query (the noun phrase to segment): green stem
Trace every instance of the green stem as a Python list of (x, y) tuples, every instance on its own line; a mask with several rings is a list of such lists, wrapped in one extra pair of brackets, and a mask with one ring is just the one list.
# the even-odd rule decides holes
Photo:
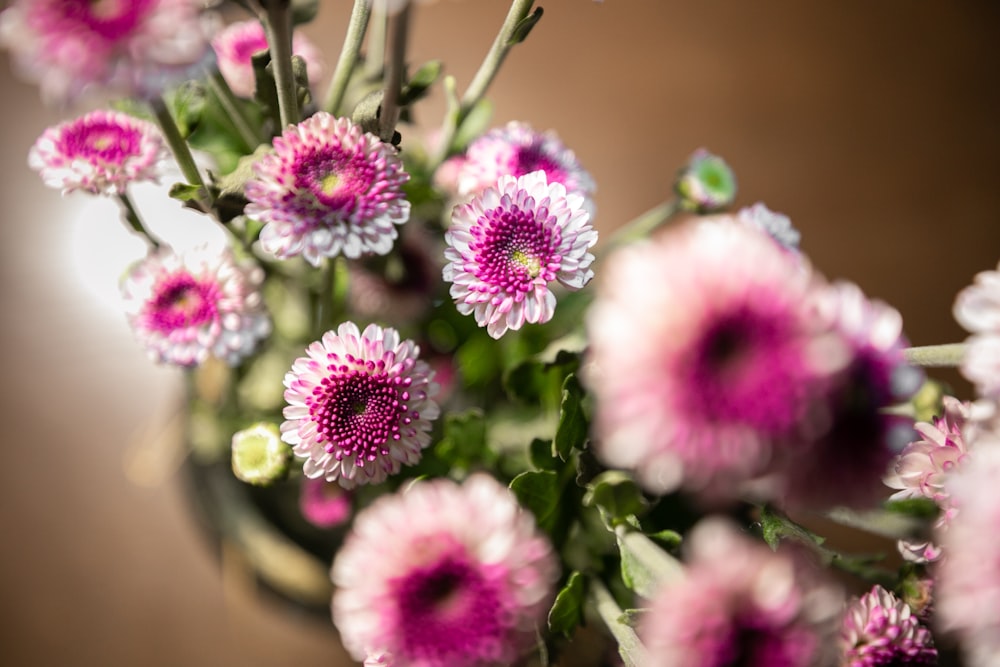
[(367, 80), (374, 81), (382, 78), (387, 37), (388, 16), (386, 10), (386, 0), (371, 0), (375, 19), (371, 24), (368, 33), (368, 44), (366, 50), (364, 73)]
[(962, 343), (956, 343), (906, 348), (904, 354), (907, 362), (911, 365), (925, 367), (956, 367), (961, 365), (965, 354), (966, 346)]
[(262, 135), (254, 129), (241, 104), (219, 71), (215, 69), (208, 77), (208, 85), (218, 100), (243, 141), (248, 152), (252, 152), (265, 141)]
[(316, 307), (316, 318), (314, 334), (318, 337), (327, 331), (333, 328), (337, 312), (336, 303), (338, 267), (339, 258), (331, 258), (326, 261), (323, 271), (323, 280), (317, 296), (318, 301)]
[(165, 100), (162, 96), (156, 96), (150, 102), (153, 113), (183, 175), (187, 182), (200, 188), (199, 202), (207, 213), (213, 202), (213, 198), (203, 179), (191, 152), (170, 112)]
[(379, 138), (385, 142), (391, 142), (400, 114), (399, 101), (402, 85), (410, 12), (410, 4), (408, 1), (399, 11), (390, 17), (388, 26), (389, 34), (388, 44), (389, 48), (385, 60), (385, 75), (383, 95), (379, 116)]
[(453, 140), (468, 114), (484, 96), (507, 55), (516, 43), (515, 30), (528, 15), (532, 8), (534, 0), (514, 0), (490, 50), (487, 54), (462, 98), (458, 114), (446, 116), (442, 129), (441, 143), (432, 165), (438, 165), (447, 158)]
[(161, 244), (160, 240), (151, 233), (143, 222), (131, 198), (127, 193), (123, 192), (117, 196), (123, 207), (123, 218), (128, 224), (130, 228), (145, 239), (154, 249), (159, 248)]
[(300, 119), (297, 93), (292, 64), (292, 32), (290, 0), (265, 0), (265, 13), (261, 18), (268, 41), (272, 67), (278, 98), (280, 120), (283, 127), (297, 124)]
[(644, 663), (644, 649), (635, 631), (629, 626), (622, 622), (622, 611), (604, 584), (598, 579), (592, 578), (590, 582), (590, 596), (593, 606), (619, 645), (619, 652), (626, 667), (636, 667)]
[(627, 569), (633, 590), (648, 599), (663, 585), (679, 581), (684, 577), (683, 567), (678, 560), (671, 556), (640, 532), (628, 529), (620, 524), (615, 532), (621, 554), (623, 571)]
[(671, 219), (680, 209), (678, 202), (674, 200), (668, 200), (647, 211), (619, 228), (613, 234), (608, 243), (601, 248), (601, 256), (605, 256), (617, 248), (647, 237), (653, 232)]
[(323, 108), (327, 112), (336, 115), (343, 101), (351, 75), (358, 60), (362, 43), (369, 21), (371, 13), (370, 0), (355, 0), (340, 56), (331, 80)]

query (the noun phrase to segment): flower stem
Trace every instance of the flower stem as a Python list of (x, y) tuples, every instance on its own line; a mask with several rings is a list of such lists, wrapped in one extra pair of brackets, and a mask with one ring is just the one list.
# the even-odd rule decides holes
[(680, 210), (679, 203), (675, 200), (668, 200), (649, 210), (617, 229), (609, 241), (601, 250), (601, 255), (603, 256), (622, 246), (647, 237), (672, 218), (672, 216)]
[(402, 85), (410, 12), (410, 5), (408, 1), (398, 12), (389, 18), (388, 27), (388, 49), (385, 60), (385, 71), (383, 95), (379, 117), (379, 138), (385, 142), (391, 142), (400, 113), (399, 102)]
[(217, 98), (247, 148), (248, 152), (253, 152), (264, 140), (260, 133), (255, 130), (237, 98), (219, 71), (215, 69), (208, 77), (209, 87)]
[(369, 21), (371, 13), (370, 0), (355, 0), (340, 56), (333, 74), (323, 107), (325, 111), (335, 115), (342, 103), (350, 78), (358, 59), (362, 43)]
[(633, 589), (641, 595), (648, 598), (662, 585), (680, 580), (684, 575), (683, 567), (679, 561), (655, 544), (641, 532), (630, 530), (620, 524), (615, 531), (624, 569), (628, 570)]
[(366, 50), (365, 65), (364, 69), (365, 79), (373, 81), (382, 78), (384, 54), (386, 48), (388, 16), (386, 10), (386, 0), (371, 0), (375, 20), (371, 24), (368, 36), (368, 44)]
[(966, 346), (962, 343), (913, 347), (905, 349), (904, 353), (907, 363), (915, 366), (928, 367), (955, 367), (961, 364), (965, 354)]
[(197, 186), (200, 190), (198, 199), (206, 213), (211, 207), (213, 200), (211, 193), (208, 189), (195, 162), (192, 154), (167, 106), (166, 102), (162, 96), (157, 96), (152, 99), (150, 103), (155, 117), (166, 140), (184, 177), (189, 184)]
[(636, 667), (644, 663), (643, 657), (644, 649), (635, 631), (621, 620), (623, 611), (600, 579), (592, 578), (590, 582), (590, 597), (594, 608), (598, 613), (619, 645), (619, 653), (626, 667)]
[(290, 0), (265, 0), (265, 13), (260, 17), (264, 27), (269, 46), (278, 99), (280, 120), (283, 127), (297, 124), (300, 119), (296, 86), (292, 65), (292, 32)]
[(123, 192), (117, 196), (123, 208), (123, 218), (128, 224), (130, 228), (145, 239), (155, 249), (160, 247), (161, 242), (156, 236), (151, 233), (143, 222), (131, 198), (127, 193)]

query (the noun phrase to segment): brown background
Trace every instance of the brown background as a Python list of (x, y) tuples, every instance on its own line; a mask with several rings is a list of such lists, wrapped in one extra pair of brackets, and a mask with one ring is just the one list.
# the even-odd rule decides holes
[[(802, 232), (804, 248), (826, 275), (850, 279), (901, 309), (914, 344), (959, 340), (962, 334), (949, 315), (954, 294), (978, 271), (993, 267), (1000, 256), (1000, 113), (998, 5), (992, 2), (895, 0), (700, 2), (653, 0), (548, 0), (545, 17), (526, 43), (516, 50), (493, 90), (497, 123), (517, 118), (558, 131), (598, 180), (599, 222), (607, 231), (665, 199), (675, 168), (699, 145), (724, 155), (738, 173), (742, 205), (761, 200), (790, 215)], [(100, 247), (102, 234), (118, 226), (113, 219), (80, 219), (82, 198), (61, 199), (24, 166), (27, 149), (44, 128), (62, 117), (38, 105), (34, 89), (13, 79), (3, 55), (0, 196), (4, 216), (0, 228), (0, 368), (4, 369), (3, 448), (0, 463), (0, 665), (349, 665), (329, 625), (289, 614), (238, 586), (225, 585), (218, 565), (201, 542), (174, 477), (141, 474), (134, 452), (170, 453), (169, 446), (149, 446), (175, 404), (177, 375), (148, 365), (119, 314), (93, 297), (73, 244)], [(413, 62), (439, 57), (464, 87), (506, 10), (499, 0), (442, 1), (419, 8), (413, 28)], [(307, 30), (331, 60), (338, 51), (349, 2), (324, 0), (319, 22)], [(429, 126), (436, 124), (439, 96), (422, 113)]]

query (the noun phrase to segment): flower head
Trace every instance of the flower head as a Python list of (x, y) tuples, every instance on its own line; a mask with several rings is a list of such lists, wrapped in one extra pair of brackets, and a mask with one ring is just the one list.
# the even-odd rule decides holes
[(752, 206), (740, 209), (737, 214), (737, 219), (745, 224), (758, 229), (767, 234), (788, 251), (798, 252), (801, 234), (793, 225), (789, 217), (770, 210), (765, 204), (758, 202)]
[(232, 466), (235, 477), (247, 483), (262, 486), (266, 486), (285, 477), (288, 471), (288, 464), (292, 454), (287, 444), (281, 441), (279, 430), (276, 425), (268, 423), (258, 423), (234, 434), (232, 440)]
[(250, 202), (245, 209), (246, 215), (265, 223), (260, 236), (262, 247), (282, 259), (300, 255), (317, 267), (322, 258), (343, 255), (353, 259), (368, 254), (386, 255), (397, 236), (396, 226), (409, 220), (410, 206), (401, 189), (409, 177), (394, 149), (346, 118), (339, 118), (320, 112), (295, 126), (290, 126), (274, 142), (274, 151), (254, 164), (255, 177), (246, 184), (246, 197)]
[[(231, 24), (216, 34), (211, 43), (216, 54), (219, 71), (235, 94), (245, 97), (252, 97), (256, 86), (252, 62), (252, 57), (255, 53), (268, 50), (268, 44), (262, 24), (257, 20), (248, 20)], [(319, 51), (305, 35), (297, 34), (293, 36), (292, 53), (301, 57), (305, 61), (310, 85), (315, 86), (323, 80), (323, 61)]]
[(157, 92), (167, 79), (184, 77), (191, 67), (201, 62), (210, 51), (206, 31), (198, 4), (188, 0), (16, 0), (0, 17), (0, 44), (10, 49), (20, 70), (28, 77), (39, 82), (43, 99), (49, 102), (64, 103), (71, 101), (91, 87), (112, 88), (128, 94), (146, 95)]
[(679, 172), (674, 184), (674, 188), (684, 208), (702, 213), (718, 211), (730, 205), (736, 197), (736, 181), (734, 173), (729, 166), (722, 158), (703, 149), (699, 149), (691, 155), (687, 164)]
[(664, 586), (654, 599), (639, 628), (639, 635), (648, 652), (648, 664), (660, 667), (721, 667), (727, 665), (742, 665), (748, 667), (830, 667), (836, 663), (831, 647), (836, 632), (842, 600), (838, 590), (819, 577), (819, 573), (794, 554), (783, 551), (776, 552), (739, 534), (735, 528), (721, 519), (708, 519), (695, 527), (688, 539), (688, 566), (683, 580)]
[(961, 325), (973, 334), (966, 342), (968, 348), (961, 366), (962, 374), (974, 384), (979, 395), (993, 398), (1000, 397), (1000, 270), (980, 272), (975, 278), (975, 282), (961, 291), (957, 297), (954, 307), (954, 316)]
[(304, 474), (311, 478), (324, 478), (345, 488), (384, 481), (388, 475), (398, 472), (402, 464), (413, 465), (430, 442), (431, 421), (438, 417), (439, 408), (433, 397), (438, 391), (429, 364), (418, 358), (419, 348), (410, 340), (401, 340), (394, 329), (370, 325), (361, 333), (355, 324), (347, 322), (306, 348), (306, 356), (296, 359), (284, 380), (286, 405), (281, 430), (283, 439), (292, 446), (298, 456), (305, 457)]
[(610, 465), (636, 470), (641, 483), (650, 491), (662, 493), (684, 486), (691, 490), (729, 496), (746, 491), (742, 486), (764, 475), (782, 452), (821, 436), (829, 420), (826, 394), (847, 361), (847, 350), (829, 323), (814, 317), (813, 307), (823, 285), (799, 258), (788, 254), (763, 235), (725, 216), (674, 229), (644, 244), (623, 248), (608, 259), (602, 284), (586, 320), (591, 350), (585, 378), (596, 399), (597, 454)]
[(522, 510), (509, 490), (487, 475), (474, 475), (460, 485), (445, 479), (415, 484), (404, 493), (383, 497), (357, 515), (352, 531), (333, 563), (332, 578), (336, 588), (332, 604), (334, 621), (349, 652), (357, 659), (382, 657), (382, 663), (423, 667), (478, 667), (511, 665), (534, 640), (537, 624), (543, 623), (558, 570), (550, 545), (537, 529), (532, 515)]
[(329, 482), (321, 478), (312, 479), (307, 477), (302, 480), (301, 485), (299, 503), (300, 512), (309, 523), (320, 528), (330, 528), (344, 524), (351, 516), (353, 501), (350, 493), (338, 484)]
[(28, 165), (38, 172), (47, 186), (60, 189), (64, 194), (77, 190), (103, 195), (123, 194), (130, 183), (142, 181), (158, 182), (166, 153), (159, 130), (151, 123), (115, 111), (94, 111), (76, 119), (47, 129), (29, 150)]
[(880, 586), (876, 586), (859, 599), (852, 602), (845, 613), (841, 633), (845, 667), (881, 667), (887, 665), (937, 665), (937, 653), (930, 632), (920, 624), (908, 605)]
[(478, 138), (470, 144), (464, 157), (460, 160), (457, 176), (459, 194), (465, 196), (479, 195), (488, 188), (495, 187), (501, 176), (521, 177), (535, 171), (544, 171), (548, 183), (561, 183), (568, 193), (584, 197), (584, 207), (593, 218), (594, 212), (592, 198), (596, 185), (592, 177), (581, 165), (573, 152), (567, 148), (553, 132), (539, 133), (525, 123), (512, 121), (504, 127), (491, 130)]
[(538, 171), (521, 177), (505, 176), (499, 180), (497, 188), (490, 188), (467, 204), (454, 207), (451, 226), (445, 236), (448, 247), (445, 252), (444, 280), (452, 284), (450, 292), (461, 314), (473, 313), (478, 324), (485, 327), (492, 337), (499, 338), (509, 329), (519, 329), (526, 323), (545, 323), (553, 317), (556, 300), (549, 283), (557, 282), (572, 290), (581, 289), (593, 276), (590, 266), (595, 257), (588, 250), (597, 242), (597, 231), (592, 227), (581, 196), (568, 193), (562, 184), (548, 182), (544, 172)]
[(264, 272), (253, 262), (238, 263), (229, 249), (219, 251), (203, 246), (181, 254), (164, 249), (153, 252), (129, 271), (122, 285), (128, 319), (136, 335), (156, 362), (188, 366), (200, 364), (212, 355), (234, 366), (252, 352), (271, 331), (271, 323), (259, 291)]

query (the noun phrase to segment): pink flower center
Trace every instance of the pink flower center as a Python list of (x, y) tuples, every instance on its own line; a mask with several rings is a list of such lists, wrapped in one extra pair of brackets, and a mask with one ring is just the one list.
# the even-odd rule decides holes
[(736, 619), (727, 639), (718, 649), (712, 661), (705, 663), (712, 666), (765, 667), (794, 667), (810, 664), (816, 647), (816, 640), (813, 634), (804, 630), (791, 628), (772, 628), (759, 619), (749, 618)]
[(60, 150), (70, 158), (83, 158), (113, 164), (120, 164), (128, 157), (140, 154), (141, 135), (138, 130), (105, 120), (92, 119), (75, 124), (61, 135)]
[(318, 432), (317, 441), (326, 443), (326, 451), (334, 453), (338, 461), (352, 456), (359, 467), (389, 454), (387, 443), (391, 440), (401, 440), (400, 427), (420, 417), (417, 412), (408, 413), (409, 387), (413, 381), (410, 377), (391, 376), (384, 372), (384, 363), (371, 364), (374, 373), (350, 369), (345, 365), (329, 364), (328, 373), (306, 401)]
[(563, 167), (550, 156), (542, 151), (537, 144), (525, 147), (519, 147), (516, 151), (510, 173), (515, 176), (522, 176), (538, 170), (544, 171), (549, 183), (557, 182), (565, 185), (567, 181), (567, 174)]
[(168, 277), (159, 284), (156, 295), (148, 304), (146, 316), (147, 328), (166, 334), (179, 330), (196, 327), (216, 319), (218, 314), (217, 307), (219, 292), (217, 285), (213, 282), (198, 282), (191, 274), (179, 273)]
[(253, 55), (259, 52), (268, 50), (269, 46), (263, 31), (259, 32), (241, 34), (238, 40), (234, 41), (231, 46), (233, 53), (234, 60), (244, 63), (251, 63)]
[(349, 154), (339, 147), (326, 146), (300, 156), (293, 168), (296, 187), (311, 193), (320, 204), (327, 208), (348, 213), (357, 209), (374, 182), (376, 175), (376, 164), (359, 152)]
[(495, 583), (486, 578), (482, 565), (473, 564), (464, 553), (449, 553), (435, 563), (412, 571), (393, 583), (397, 617), (393, 635), (400, 643), (405, 661), (445, 667), (496, 662), (505, 631), (501, 618), (501, 605)]
[(151, 9), (155, 0), (63, 0), (53, 3), (53, 9), (64, 19), (81, 25), (105, 39), (109, 41), (117, 41), (131, 36)]
[(548, 282), (554, 279), (562, 257), (555, 253), (561, 240), (561, 234), (544, 207), (535, 212), (523, 211), (515, 205), (503, 206), (485, 212), (470, 232), (477, 240), (469, 246), (475, 257), (475, 275), (478, 280), (508, 294), (525, 293), (533, 290), (536, 278)]

